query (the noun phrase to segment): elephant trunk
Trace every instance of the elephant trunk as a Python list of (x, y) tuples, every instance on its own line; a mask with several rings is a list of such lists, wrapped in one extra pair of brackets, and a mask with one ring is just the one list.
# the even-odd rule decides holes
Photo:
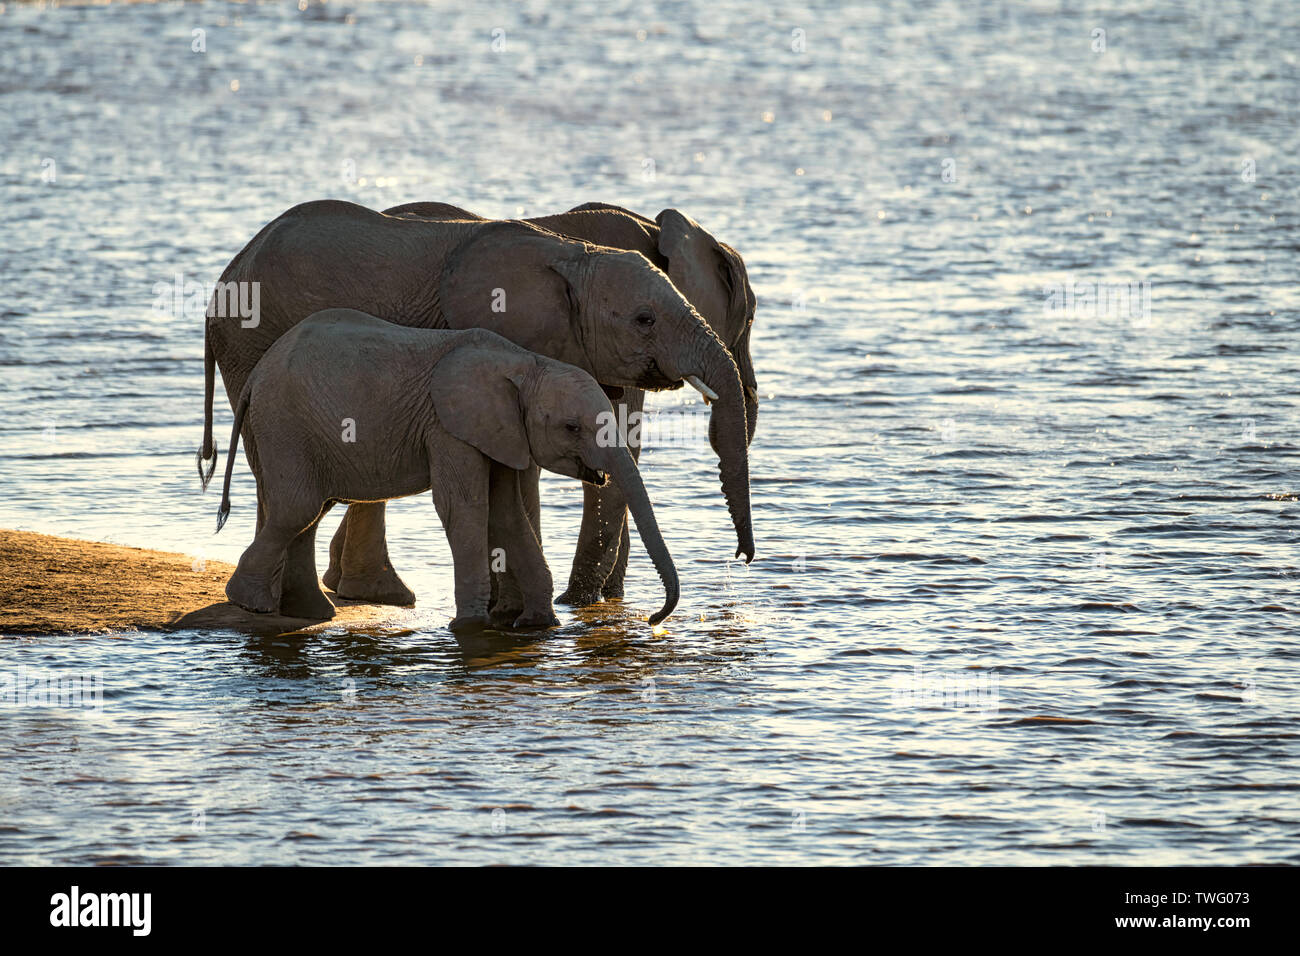
[(692, 360), (679, 370), (683, 375), (696, 375), (718, 396), (712, 405), (709, 431), (711, 444), (718, 455), (721, 482), (739, 544), (735, 556), (744, 555), (747, 564), (752, 560), (754, 554), (748, 466), (749, 406), (735, 361), (717, 337), (711, 335), (706, 344), (698, 348)]
[[(750, 351), (750, 335), (752, 326), (747, 326), (741, 338), (731, 349), (741, 378), (745, 396), (747, 427), (747, 441), (752, 444), (756, 428), (759, 402), (758, 389)], [(711, 440), (716, 451), (717, 445), (713, 435), (713, 420), (711, 420)]]
[(756, 429), (759, 401), (757, 389), (755, 388), (751, 390), (747, 388), (746, 395), (747, 439), (751, 445)]
[(646, 491), (635, 463), (626, 448), (611, 448), (607, 470), (624, 497), (646, 551), (650, 556), (666, 590), (666, 599), (661, 609), (648, 619), (651, 626), (659, 624), (675, 609), (679, 598), (679, 582), (676, 568), (660, 532)]
[[(752, 444), (756, 428), (759, 402), (759, 398), (756, 387), (751, 387), (747, 385), (744, 390), (747, 433), (747, 444)], [(719, 421), (716, 405), (709, 421), (709, 441), (716, 454), (721, 454), (719, 431)]]

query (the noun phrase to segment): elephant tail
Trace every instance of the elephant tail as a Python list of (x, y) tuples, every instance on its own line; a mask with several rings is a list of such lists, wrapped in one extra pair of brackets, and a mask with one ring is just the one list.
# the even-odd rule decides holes
[(204, 341), (205, 387), (204, 434), (202, 444), (196, 455), (196, 461), (201, 481), (201, 487), (205, 490), (211, 479), (217, 463), (217, 454), (213, 438), (213, 402), (215, 379), (215, 359), (205, 322)]
[(245, 414), (249, 405), (251, 388), (247, 385), (242, 394), (235, 414), (233, 427), (224, 479), (222, 498), (217, 517), (217, 534), (221, 531), (227, 520), (230, 510), (230, 500), (229, 495), (234, 463), (239, 439)]

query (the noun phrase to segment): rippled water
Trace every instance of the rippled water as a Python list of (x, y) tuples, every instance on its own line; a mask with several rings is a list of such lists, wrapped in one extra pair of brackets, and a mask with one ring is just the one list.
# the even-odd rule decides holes
[[(418, 199), (453, 201), (486, 215), (538, 215), (599, 198), (650, 213), (676, 205), (743, 253), (759, 300), (754, 349), (763, 403), (752, 459), (758, 559), (749, 567), (726, 561), (734, 545), (707, 444), (648, 451), (642, 469), (683, 578), (683, 602), (661, 636), (643, 623), (661, 593), (644, 553), (634, 553), (626, 601), (572, 614), (547, 639), (458, 645), (442, 627), (451, 612), (449, 557), (432, 505), (422, 496), (390, 507), (391, 553), (422, 601), (405, 629), (270, 639), (221, 632), (4, 639), (0, 667), (103, 674), (103, 714), (0, 706), (0, 861), (235, 863), (534, 862), (1227, 863), (1300, 861), (1297, 689), (1298, 198), (1297, 7), (1257, 0), (1177, 5), (895, 3), (861, 9), (816, 2), (765, 12), (739, 1), (607, 4), (231, 4), (59, 7), (0, 4), (0, 250), (0, 524), (234, 560), (251, 537), (254, 492), (241, 455), (230, 526), (213, 538), (216, 495), (199, 495), (191, 457), (201, 435), (201, 318), (155, 315), (153, 286), (178, 274), (207, 284), (261, 225), (295, 202), (332, 195), (378, 208)], [(1149, 314), (1052, 309), (1044, 289), (1071, 283), (1149, 283)], [(546, 547), (558, 580), (567, 576), (582, 501), (576, 483), (552, 477), (543, 486)], [(231, 420), (219, 390), (218, 435)]]

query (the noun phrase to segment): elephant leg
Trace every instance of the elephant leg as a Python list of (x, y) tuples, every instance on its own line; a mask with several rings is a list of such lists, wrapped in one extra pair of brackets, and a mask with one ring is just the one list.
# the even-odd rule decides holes
[(271, 613), (280, 609), (286, 552), (302, 532), (314, 524), (320, 513), (319, 499), (313, 502), (305, 494), (284, 502), (269, 495), (265, 523), (241, 558), (225, 589), (227, 597), (234, 603), (248, 610), (261, 613)]
[(256, 498), (256, 520), (255, 529), (256, 533), (260, 533), (266, 522), (266, 507), (257, 444), (250, 424), (246, 422), (241, 434), (241, 442), (250, 472), (254, 475)]
[[(490, 619), (494, 627), (509, 628), (524, 609), (524, 599), (515, 574), (509, 554), (518, 531), (518, 524), (509, 520), (508, 509), (518, 498), (516, 471), (496, 462), (489, 462), (490, 499), (489, 504), (489, 549), (491, 578)], [(529, 524), (529, 536), (533, 532)]]
[(510, 627), (524, 610), (524, 596), (518, 582), (510, 556), (515, 538), (512, 533), (497, 517), (494, 505), (489, 511), (490, 599), (490, 619), (494, 627), (502, 629)]
[[(520, 472), (494, 462), (491, 466), (490, 543), (492, 559), (492, 621), (498, 627), (511, 627), (520, 615), (528, 612), (531, 620), (553, 620), (551, 575), (541, 555), (540, 534), (540, 510), (538, 485), (540, 470), (534, 464)], [(536, 560), (528, 560), (521, 566), (505, 555), (519, 540), (532, 540)], [(519, 579), (518, 572), (522, 566), (530, 577), (526, 584)], [(541, 571), (536, 570), (540, 560)], [(544, 589), (544, 598), (538, 598)]]
[[(450, 629), (457, 634), (478, 632), (488, 625), (488, 601), (490, 593), (489, 552), (489, 493), (488, 466), (485, 457), (466, 448), (464, 453), (449, 456), (432, 470), (432, 496), (452, 553), (455, 578), (456, 617), (450, 622)], [(451, 480), (444, 480), (439, 471), (456, 476)]]
[(520, 489), (521, 482), (527, 483), (528, 475), (494, 462), (491, 467), (490, 534), (491, 557), (495, 568), (498, 562), (503, 562), (500, 592), (491, 614), (494, 625), (532, 628), (556, 626), (559, 622), (552, 609), (553, 581)]
[(602, 597), (606, 599), (620, 599), (624, 597), (624, 585), (630, 546), (630, 535), (626, 511), (623, 516), (622, 525), (621, 540), (615, 562), (601, 589)]
[(620, 494), (614, 502), (609, 494), (616, 489), (584, 485), (584, 515), (567, 589), (556, 599), (560, 603), (583, 607), (601, 601), (601, 589), (616, 564), (624, 521), (625, 506)]
[(530, 464), (528, 468), (516, 473), (516, 485), (524, 512), (527, 516), (537, 541), (541, 543), (542, 537), (540, 522), (540, 495), (539, 488), (540, 468), (535, 464)]
[(335, 590), (339, 597), (373, 603), (412, 606), (415, 602), (415, 595), (400, 579), (393, 569), (389, 560), (385, 537), (385, 502), (350, 504), (345, 520), (346, 530), (341, 562), (341, 575)]
[(317, 579), (315, 567), (315, 549), (316, 531), (320, 518), (331, 508), (331, 503), (327, 503), (316, 520), (299, 534), (287, 548), (282, 579), (280, 613), (287, 616), (318, 620), (329, 620), (335, 616), (335, 607), (321, 589)]
[[(617, 519), (611, 513), (610, 520), (616, 520), (621, 526), (620, 541), (615, 561), (602, 586), (601, 593), (605, 599), (621, 599), (624, 595), (624, 585), (627, 566), (630, 553), (630, 524), (625, 500), (621, 492), (614, 486), (610, 486), (602, 496), (602, 505), (606, 504), (619, 512)], [(628, 448), (634, 462), (639, 462), (640, 446)]]
[(322, 580), (326, 587), (337, 592), (342, 575), (342, 558), (345, 548), (347, 533), (348, 515), (352, 512), (350, 508), (344, 510), (344, 515), (331, 539), (329, 550), (329, 562)]
[[(494, 570), (489, 573), (489, 597), (488, 606), (491, 610), (490, 617), (497, 612), (498, 604), (502, 604), (503, 609), (500, 613), (503, 618), (505, 614), (504, 605), (500, 598), (501, 591), (500, 586), (503, 575)], [(522, 598), (520, 597), (512, 603), (522, 609)], [(490, 549), (489, 553), (491, 558), (494, 546), (491, 541), (495, 540), (490, 537), (489, 544)], [(489, 530), (491, 535), (491, 522), (489, 518)]]

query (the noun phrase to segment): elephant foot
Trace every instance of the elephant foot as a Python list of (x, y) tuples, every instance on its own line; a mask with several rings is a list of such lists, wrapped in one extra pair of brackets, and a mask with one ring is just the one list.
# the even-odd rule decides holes
[(573, 606), (586, 606), (598, 603), (602, 600), (599, 589), (582, 589), (571, 585), (555, 599), (557, 603)]
[(603, 598), (607, 600), (614, 599), (622, 599), (624, 596), (624, 582), (620, 580), (616, 582), (608, 581), (601, 587), (601, 594)]
[(515, 621), (523, 612), (522, 605), (498, 605), (493, 606), (489, 614), (489, 619), (491, 626), (497, 629), (507, 629), (513, 626)]
[(282, 596), (279, 610), (282, 615), (291, 617), (323, 621), (332, 619), (336, 613), (335, 606), (320, 589), (316, 588), (286, 593)]
[(558, 626), (560, 622), (553, 612), (549, 610), (537, 610), (523, 611), (513, 622), (512, 627), (516, 629), (540, 629)]
[[(384, 604), (408, 607), (416, 603), (415, 595), (401, 580), (390, 566), (386, 566), (376, 573), (368, 576), (356, 575), (341, 577), (334, 587), (335, 593), (342, 598), (378, 604)], [(324, 583), (329, 584), (328, 577)]]
[(338, 586), (341, 580), (342, 575), (340, 567), (332, 562), (323, 575), (322, 580), (325, 587), (338, 593)]
[(271, 588), (262, 582), (237, 572), (230, 578), (225, 588), (226, 597), (233, 603), (246, 610), (257, 613), (271, 613), (278, 610), (279, 602), (275, 597)]
[(486, 615), (459, 615), (450, 621), (448, 627), (453, 634), (460, 636), (476, 634), (488, 628), (490, 623)]

